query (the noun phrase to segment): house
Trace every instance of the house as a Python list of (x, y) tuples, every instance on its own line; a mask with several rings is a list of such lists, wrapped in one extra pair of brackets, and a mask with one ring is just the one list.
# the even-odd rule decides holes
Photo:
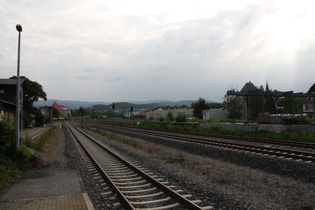
[(188, 119), (189, 118), (193, 118), (193, 109), (175, 109), (165, 110), (161, 108), (157, 108), (157, 109), (150, 111), (146, 112), (146, 119), (149, 119), (158, 120), (162, 118), (166, 119), (167, 116), (170, 111), (172, 115), (175, 119), (179, 113), (182, 113), (186, 115)]
[(220, 109), (212, 109), (203, 111), (203, 118), (204, 120), (215, 119), (227, 119), (228, 117), (228, 110), (224, 108)]
[[(302, 101), (303, 105), (303, 113), (308, 114), (306, 115), (312, 116), (313, 114), (314, 104), (315, 100), (314, 102), (314, 97), (303, 97)], [(306, 94), (311, 94), (315, 92), (315, 84), (313, 84), (310, 88)]]
[(158, 109), (160, 107), (153, 107), (142, 111), (138, 113), (137, 114), (136, 116), (140, 118), (146, 118), (146, 113), (149, 112), (153, 111)]
[[(243, 109), (242, 114), (244, 120), (245, 118), (248, 122), (249, 117), (250, 109), (249, 111), (248, 100), (248, 96), (244, 96), (242, 97), (243, 99)], [(243, 93), (247, 93), (254, 92), (260, 90), (250, 81), (246, 83), (243, 87), (240, 92)]]
[(67, 120), (71, 119), (71, 109), (68, 108), (62, 105), (57, 104), (56, 100), (52, 106), (52, 108), (54, 108), (58, 110), (59, 111), (59, 115), (58, 119), (63, 119)]
[[(0, 118), (3, 116), (14, 122), (15, 118), (16, 108), (16, 93), (17, 79), (0, 79)], [(26, 88), (26, 85), (24, 79), (20, 79), (20, 92), (19, 96), (20, 106), (20, 128), (23, 128), (23, 99), (23, 92)]]
[(139, 109), (137, 110), (132, 110), (132, 111), (130, 110), (126, 110), (124, 113), (124, 117), (127, 118), (135, 117), (136, 116), (140, 113), (144, 111), (143, 109)]

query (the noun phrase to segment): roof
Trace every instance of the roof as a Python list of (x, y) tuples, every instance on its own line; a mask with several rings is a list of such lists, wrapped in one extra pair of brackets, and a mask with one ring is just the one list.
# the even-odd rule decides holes
[(257, 91), (258, 89), (254, 84), (249, 81), (249, 82), (246, 83), (243, 87), (240, 92), (246, 92)]
[[(17, 83), (17, 79), (0, 79), (0, 85), (16, 85)], [(20, 79), (20, 83), (23, 84), (24, 83), (24, 79)]]
[(8, 101), (2, 100), (0, 100), (1, 103), (7, 104), (15, 106), (16, 104)]
[(58, 110), (70, 110), (70, 109), (62, 105), (60, 105), (55, 102), (54, 103), (52, 106), (54, 108)]
[(315, 82), (310, 88), (307, 93), (310, 93), (315, 92)]
[(155, 110), (159, 108), (160, 107), (153, 107), (148, 109), (147, 109), (143, 111), (142, 111), (136, 115), (146, 116), (146, 112)]

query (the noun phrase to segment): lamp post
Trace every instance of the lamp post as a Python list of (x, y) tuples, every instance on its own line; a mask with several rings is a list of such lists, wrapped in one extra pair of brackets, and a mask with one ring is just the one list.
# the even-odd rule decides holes
[(22, 26), (18, 24), (17, 26), (16, 24), (16, 28), (19, 33), (18, 40), (18, 51), (17, 68), (17, 79), (16, 96), (16, 148), (19, 149), (19, 140), (20, 122), (20, 44), (21, 38)]

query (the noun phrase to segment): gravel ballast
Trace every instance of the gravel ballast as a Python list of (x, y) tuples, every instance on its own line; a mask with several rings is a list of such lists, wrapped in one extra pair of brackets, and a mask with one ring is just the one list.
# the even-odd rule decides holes
[[(259, 155), (215, 148), (202, 145), (176, 142), (165, 139), (151, 138), (134, 135), (131, 137), (124, 137), (116, 133), (117, 138), (122, 140), (113, 140), (91, 131), (86, 131), (95, 138), (100, 139), (105, 144), (116, 150), (131, 160), (148, 169), (182, 190), (193, 195), (194, 198), (202, 200), (205, 204), (213, 206), (216, 209), (315, 209), (315, 164), (286, 160)], [(101, 198), (98, 194), (99, 189), (93, 187), (93, 181), (80, 161), (79, 155), (70, 141), (66, 145), (66, 152), (71, 165), (80, 168), (81, 174), (86, 185), (87, 190), (96, 209), (112, 209), (113, 205)], [(70, 135), (66, 134), (68, 140)]]

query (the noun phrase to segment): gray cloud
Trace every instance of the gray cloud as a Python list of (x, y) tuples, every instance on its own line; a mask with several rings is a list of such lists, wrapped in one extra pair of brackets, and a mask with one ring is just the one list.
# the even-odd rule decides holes
[[(24, 1), (17, 3), (6, 0), (0, 3), (0, 27), (4, 29), (0, 31), (0, 66), (2, 79), (16, 74), (17, 40), (16, 24), (20, 22), (23, 26), (22, 39), (21, 74), (41, 83), (50, 98), (97, 101), (108, 101), (149, 100), (157, 98), (176, 100), (205, 98), (209, 100), (220, 101), (230, 87), (242, 87), (245, 82), (250, 81), (257, 85), (263, 85), (268, 81), (271, 88), (281, 90), (294, 90), (305, 91), (313, 84), (311, 76), (303, 77), (303, 75), (313, 75), (314, 40), (312, 34), (305, 34), (305, 38), (298, 50), (290, 54), (283, 48), (271, 49), (274, 44), (268, 35), (273, 31), (258, 31), (258, 26), (281, 9), (272, 4), (261, 3), (234, 10), (223, 10), (195, 19), (186, 18), (182, 21), (170, 21), (173, 14), (168, 11), (155, 12), (152, 7), (145, 15), (125, 12), (126, 8), (114, 7), (107, 2), (71, 1)], [(298, 11), (294, 17), (300, 20), (307, 17), (308, 12)], [(206, 8), (201, 12), (210, 11)]]

